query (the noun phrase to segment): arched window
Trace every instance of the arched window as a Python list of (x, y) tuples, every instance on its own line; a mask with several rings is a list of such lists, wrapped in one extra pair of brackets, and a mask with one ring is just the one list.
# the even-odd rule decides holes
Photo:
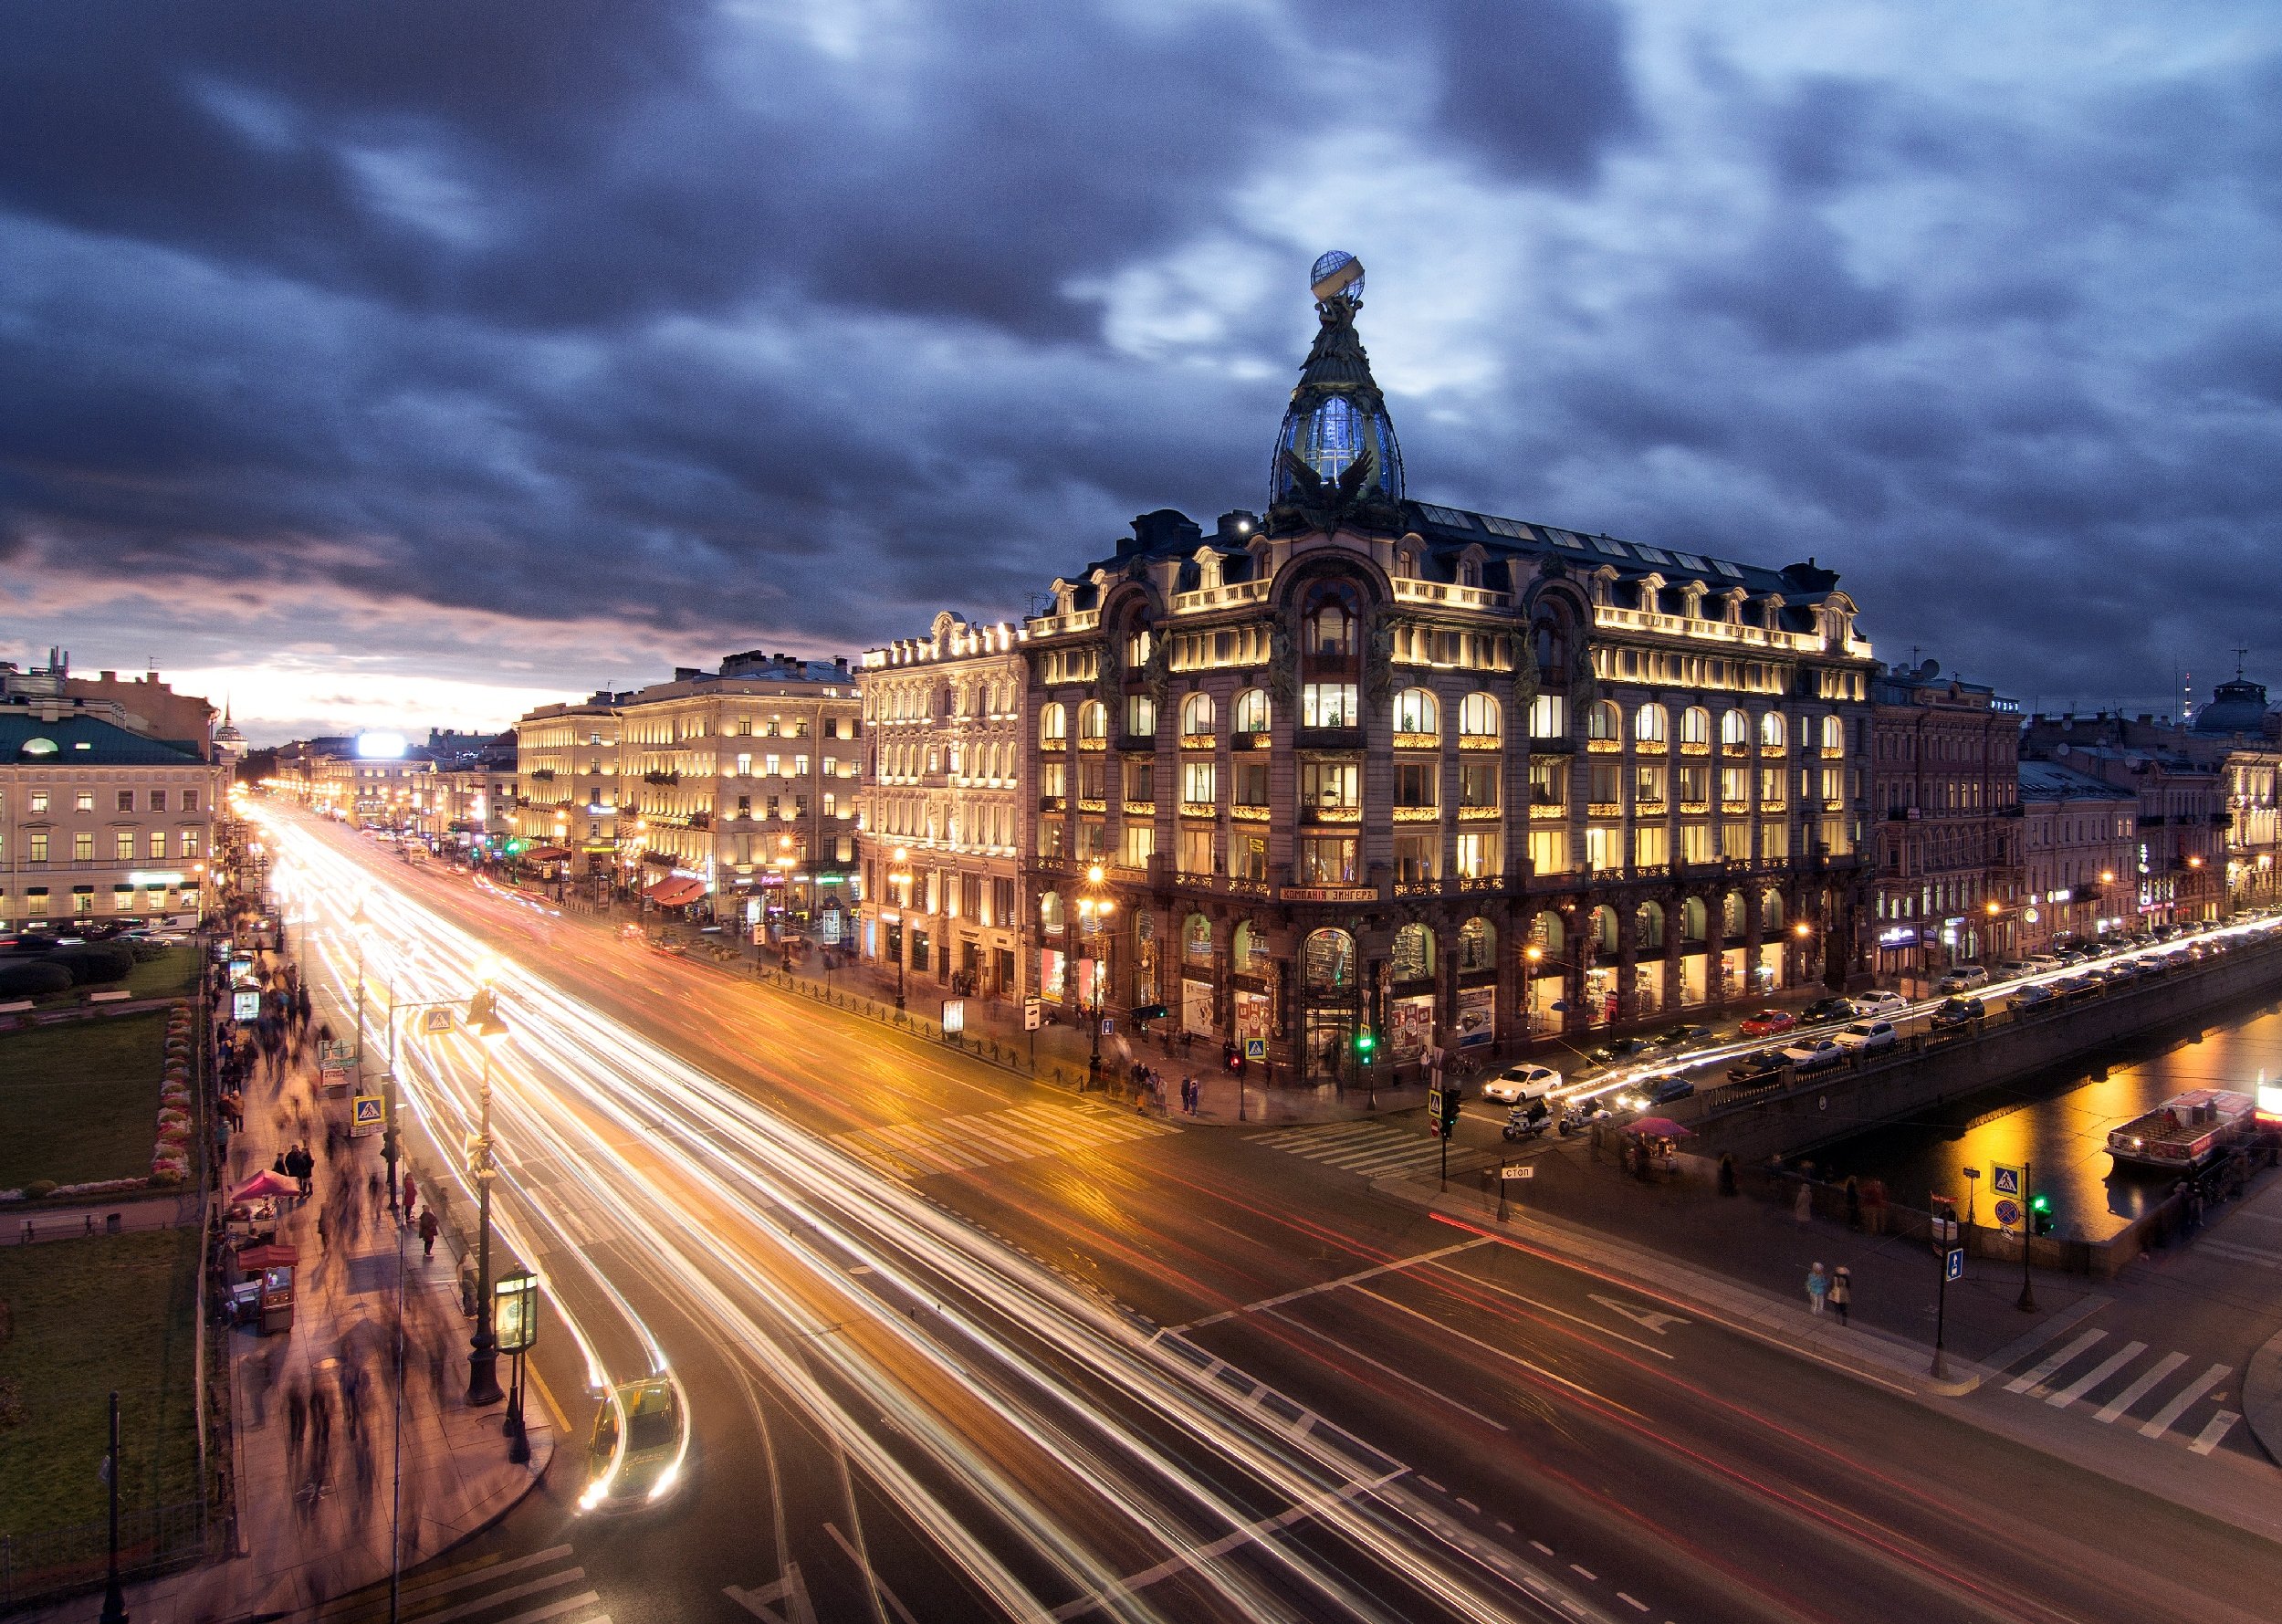
[(1565, 623), (1559, 619), (1550, 617), (1540, 621), (1533, 627), (1532, 641), (1541, 682), (1566, 679), (1568, 661), (1567, 634)]
[(1617, 914), (1613, 906), (1604, 904), (1596, 908), (1593, 917), (1593, 927), (1599, 952), (1614, 958), (1620, 950), (1620, 926)]
[(1650, 900), (1638, 905), (1635, 917), (1635, 946), (1642, 950), (1659, 950), (1663, 946), (1666, 919), (1664, 909), (1659, 903)]
[(1209, 918), (1201, 913), (1191, 913), (1184, 922), (1182, 935), (1183, 956), (1191, 964), (1209, 964), (1213, 955), (1212, 929)]
[(1691, 707), (1682, 711), (1680, 740), (1683, 746), (1709, 747), (1711, 722), (1709, 710), (1701, 707)]
[(1062, 703), (1052, 702), (1042, 707), (1040, 715), (1039, 729), (1042, 749), (1061, 749), (1066, 744), (1068, 734), (1068, 721), (1066, 708)]
[(1705, 939), (1708, 913), (1704, 901), (1697, 897), (1688, 897), (1682, 906), (1682, 936), (1684, 940), (1691, 942), (1701, 942)]
[(1232, 967), (1238, 973), (1262, 974), (1267, 972), (1271, 959), (1265, 933), (1248, 921), (1241, 921), (1236, 927), (1232, 941)]
[(1763, 749), (1778, 752), (1785, 749), (1786, 732), (1783, 713), (1771, 709), (1760, 716), (1759, 737)]
[(1232, 730), (1237, 735), (1266, 735), (1271, 729), (1271, 707), (1269, 696), (1264, 689), (1248, 689), (1238, 696), (1233, 707)]
[(1528, 958), (1530, 949), (1536, 949), (1536, 962), (1542, 967), (1560, 959), (1565, 952), (1566, 929), (1559, 915), (1548, 910), (1538, 913), (1532, 921), (1529, 941), (1524, 945), (1524, 959)]
[(1643, 748), (1661, 748), (1669, 745), (1669, 715), (1662, 705), (1651, 702), (1641, 705), (1635, 715), (1634, 736), (1637, 743)]
[(1480, 917), (1470, 917), (1460, 927), (1458, 936), (1459, 959), (1458, 969), (1460, 973), (1493, 969), (1495, 964), (1496, 931), (1489, 921)]
[(1821, 748), (1826, 754), (1842, 754), (1844, 748), (1844, 723), (1838, 716), (1831, 715), (1821, 718)]
[(1303, 944), (1302, 957), (1303, 985), (1310, 992), (1337, 992), (1351, 990), (1354, 982), (1354, 938), (1346, 930), (1326, 927), (1311, 933)]
[(1477, 691), (1465, 696), (1460, 704), (1459, 729), (1461, 739), (1496, 739), (1502, 736), (1502, 715), (1497, 700), (1487, 693)]
[(1080, 707), (1078, 715), (1078, 736), (1081, 741), (1105, 739), (1107, 732), (1107, 716), (1105, 707), (1100, 701), (1085, 701)]
[(1041, 930), (1048, 934), (1060, 934), (1064, 928), (1063, 905), (1062, 897), (1058, 891), (1048, 890), (1041, 895), (1040, 901)]
[(1353, 592), (1344, 585), (1326, 583), (1313, 590), (1305, 623), (1307, 634), (1303, 653), (1312, 659), (1337, 661), (1352, 660), (1357, 650), (1360, 628), (1358, 610)]
[(1739, 941), (1743, 938), (1745, 907), (1743, 893), (1731, 892), (1726, 895), (1722, 906), (1722, 935), (1725, 939), (1732, 942)]
[(1622, 718), (1620, 710), (1615, 701), (1604, 699), (1594, 703), (1586, 712), (1586, 735), (1588, 739), (1616, 743), (1621, 739)]
[(1721, 736), (1723, 748), (1740, 750), (1748, 749), (1751, 736), (1749, 719), (1743, 711), (1738, 708), (1730, 708), (1723, 712), (1721, 724)]
[(1155, 699), (1147, 694), (1128, 695), (1125, 701), (1125, 731), (1126, 737), (1137, 739), (1154, 739), (1157, 729), (1157, 707)]
[(1432, 933), (1425, 924), (1413, 922), (1401, 927), (1396, 932), (1391, 951), (1390, 966), (1392, 978), (1397, 981), (1415, 981), (1431, 977), (1434, 969), (1434, 944)]
[(1393, 729), (1397, 735), (1439, 736), (1439, 705), (1433, 694), (1425, 688), (1412, 687), (1402, 690), (1395, 697), (1393, 711)]
[(1769, 888), (1763, 893), (1761, 900), (1761, 926), (1763, 936), (1771, 937), (1782, 929), (1784, 923), (1784, 911), (1782, 896), (1774, 888)]
[(1199, 691), (1187, 697), (1180, 710), (1181, 733), (1184, 738), (1210, 737), (1215, 731), (1215, 706), (1209, 695)]
[(1398, 579), (1415, 579), (1417, 574), (1417, 559), (1415, 553), (1408, 548), (1398, 548), (1395, 554), (1393, 574)]

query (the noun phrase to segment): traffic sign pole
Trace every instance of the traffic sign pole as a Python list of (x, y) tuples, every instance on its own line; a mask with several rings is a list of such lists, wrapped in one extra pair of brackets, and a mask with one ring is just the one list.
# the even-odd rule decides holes
[(1936, 1333), (1931, 1374), (1937, 1380), (1947, 1378), (1945, 1357), (1945, 1309), (1946, 1285), (1950, 1278), (1962, 1273), (1963, 1247), (1943, 1247), (1938, 1252)]
[(2023, 1312), (2035, 1312), (2036, 1307), (2034, 1295), (2031, 1268), (2031, 1253), (2034, 1231), (2033, 1163), (2025, 1159), (2021, 1169), (2023, 1263), (2022, 1288), (2015, 1306)]

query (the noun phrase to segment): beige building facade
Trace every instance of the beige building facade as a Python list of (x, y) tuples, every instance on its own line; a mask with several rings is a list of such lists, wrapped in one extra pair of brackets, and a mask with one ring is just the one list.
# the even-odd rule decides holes
[(19, 927), (105, 919), (185, 919), (203, 912), (216, 806), (226, 792), (229, 765), (65, 706), (34, 704), (0, 708), (0, 925)]

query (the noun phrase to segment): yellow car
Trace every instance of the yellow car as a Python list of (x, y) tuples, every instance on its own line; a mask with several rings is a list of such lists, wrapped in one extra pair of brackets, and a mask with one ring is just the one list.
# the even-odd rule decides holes
[(625, 1511), (653, 1504), (665, 1499), (679, 1482), (690, 1441), (686, 1406), (677, 1382), (670, 1376), (658, 1376), (620, 1385), (608, 1392), (596, 1418), (588, 1448), (587, 1485), (578, 1503), (581, 1511)]

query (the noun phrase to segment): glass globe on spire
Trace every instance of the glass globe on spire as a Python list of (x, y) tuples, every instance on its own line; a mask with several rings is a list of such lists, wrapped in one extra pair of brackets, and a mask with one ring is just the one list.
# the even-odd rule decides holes
[(1389, 416), (1354, 325), (1364, 284), (1363, 264), (1351, 253), (1334, 249), (1316, 259), (1309, 276), (1321, 325), (1279, 433), (1272, 470), (1270, 529), (1280, 533), (1329, 528), (1342, 522), (1375, 529), (1396, 528), (1404, 487), (1400, 452)]

